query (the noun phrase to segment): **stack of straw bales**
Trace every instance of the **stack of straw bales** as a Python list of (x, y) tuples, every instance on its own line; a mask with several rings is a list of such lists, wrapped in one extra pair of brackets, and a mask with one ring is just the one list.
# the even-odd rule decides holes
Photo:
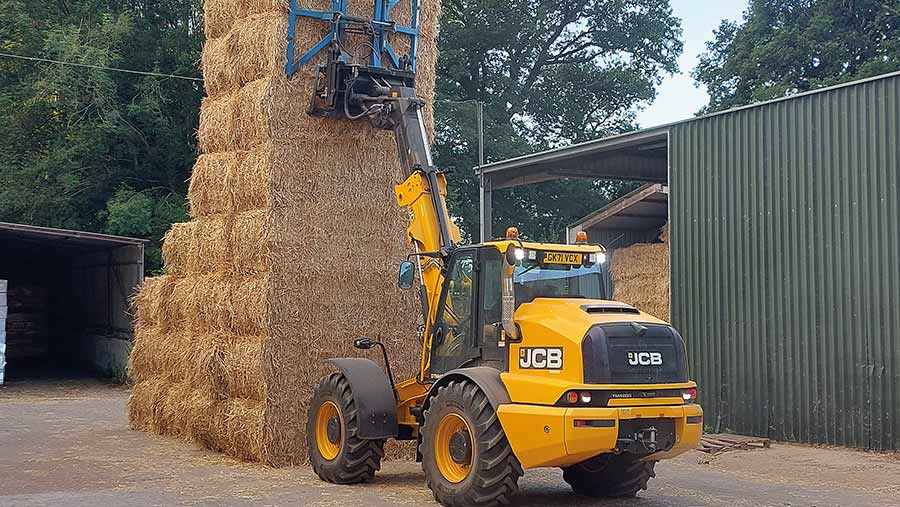
[[(164, 241), (165, 275), (147, 280), (136, 298), (136, 334), (129, 369), (134, 386), (128, 409), (132, 428), (186, 438), (241, 459), (282, 466), (306, 460), (304, 432), (306, 407), (314, 385), (328, 370), (324, 358), (354, 355), (351, 340), (362, 335), (382, 337), (391, 351), (394, 369), (401, 376), (413, 375), (419, 360), (414, 294), (396, 289), (396, 268), (409, 252), (406, 240), (407, 215), (396, 205), (392, 187), (402, 179), (392, 133), (374, 130), (366, 123), (313, 118), (306, 114), (315, 66), (306, 66), (289, 82), (284, 75), (288, 0), (205, 0), (206, 38), (202, 64), (208, 96), (202, 102), (199, 136), (201, 154), (194, 169), (189, 190), (191, 221), (173, 226)], [(423, 0), (421, 4), (418, 80), (419, 93), (432, 103), (440, 0)], [(299, 26), (298, 48), (309, 48), (325, 34), (325, 25), (305, 19)], [(300, 0), (300, 7), (330, 11), (331, 0)], [(353, 0), (354, 15), (371, 15), (372, 2)], [(400, 22), (409, 17), (408, 1), (395, 8)], [(404, 42), (398, 38), (394, 47), (405, 53)]]
[(668, 225), (666, 225), (659, 236), (662, 243), (644, 244), (637, 244), (613, 251), (610, 262), (610, 268), (614, 289), (614, 299), (631, 305), (658, 318), (669, 321), (670, 317), (670, 261), (668, 237)]

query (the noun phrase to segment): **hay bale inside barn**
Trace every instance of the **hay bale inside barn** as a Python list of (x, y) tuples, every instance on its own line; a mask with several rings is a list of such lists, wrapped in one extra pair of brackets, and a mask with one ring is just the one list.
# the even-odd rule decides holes
[[(189, 193), (192, 221), (172, 227), (164, 242), (165, 275), (147, 281), (137, 297), (136, 337), (129, 370), (135, 385), (128, 409), (132, 428), (186, 438), (238, 458), (279, 466), (306, 460), (304, 428), (307, 403), (317, 380), (330, 370), (322, 361), (329, 357), (355, 355), (351, 340), (362, 335), (378, 336), (390, 347), (393, 370), (401, 377), (412, 375), (418, 363), (414, 294), (396, 289), (396, 268), (410, 250), (406, 241), (407, 214), (395, 204), (393, 187), (402, 180), (393, 134), (371, 128), (368, 123), (314, 118), (306, 114), (315, 65), (304, 66), (290, 82), (284, 76), (289, 2), (275, 0), (205, 1), (207, 41), (201, 61), (208, 94), (202, 103), (199, 137), (201, 152), (192, 176)], [(431, 103), (433, 97), (439, 0), (421, 0), (418, 76), (419, 93)], [(303, 19), (299, 28), (297, 47), (309, 48), (325, 34), (325, 24)], [(351, 1), (352, 15), (371, 15), (372, 3)], [(300, 7), (330, 11), (332, 2), (303, 0)], [(409, 2), (401, 2), (395, 9), (400, 22), (409, 17)], [(402, 52), (401, 39), (394, 46)]]
[(669, 189), (667, 185), (648, 182), (604, 207), (569, 226), (567, 233), (570, 241), (574, 241), (577, 233), (583, 231), (587, 233), (590, 241), (602, 244), (610, 251), (610, 276), (612, 283), (614, 299), (630, 304), (641, 310), (666, 321), (670, 320), (670, 265), (668, 233), (669, 207)]
[[(610, 258), (610, 270), (614, 291), (612, 296), (615, 300), (624, 302), (665, 321), (670, 321), (670, 262), (668, 241), (658, 243), (641, 243), (614, 250)], [(667, 240), (667, 226), (660, 235)]]

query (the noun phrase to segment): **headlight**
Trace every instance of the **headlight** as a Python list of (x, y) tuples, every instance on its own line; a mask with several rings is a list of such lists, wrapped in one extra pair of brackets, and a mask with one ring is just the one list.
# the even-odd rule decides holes
[(607, 261), (607, 257), (606, 253), (600, 252), (598, 253), (593, 253), (589, 254), (589, 263), (594, 264), (605, 264)]
[(524, 250), (520, 248), (516, 248), (514, 251), (514, 256), (517, 261), (521, 261), (525, 259), (525, 252)]

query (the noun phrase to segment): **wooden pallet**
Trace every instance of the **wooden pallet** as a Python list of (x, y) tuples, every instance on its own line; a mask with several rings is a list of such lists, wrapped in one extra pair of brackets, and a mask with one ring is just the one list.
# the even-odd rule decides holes
[(748, 450), (769, 448), (771, 445), (771, 440), (763, 437), (754, 437), (726, 434), (711, 434), (702, 436), (698, 449), (703, 452), (713, 455), (736, 450)]

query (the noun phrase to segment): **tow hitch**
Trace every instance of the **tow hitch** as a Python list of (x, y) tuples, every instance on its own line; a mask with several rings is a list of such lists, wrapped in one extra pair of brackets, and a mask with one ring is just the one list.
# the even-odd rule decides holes
[(627, 437), (620, 436), (617, 441), (617, 451), (624, 453), (637, 454), (644, 455), (653, 453), (657, 451), (657, 430), (655, 426), (650, 426), (632, 434)]
[(661, 419), (657, 420), (642, 420), (621, 421), (616, 452), (644, 456), (660, 451), (666, 451), (671, 449), (675, 444), (674, 423), (670, 420)]

